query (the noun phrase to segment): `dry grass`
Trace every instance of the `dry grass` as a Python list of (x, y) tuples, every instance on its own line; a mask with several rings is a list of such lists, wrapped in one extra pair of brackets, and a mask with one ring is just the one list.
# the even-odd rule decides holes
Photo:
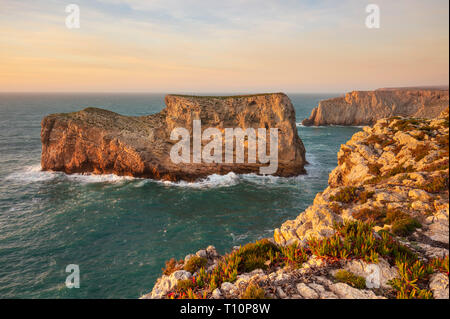
[(414, 158), (416, 162), (420, 161), (421, 160), (427, 156), (432, 148), (430, 144), (420, 144), (411, 152), (414, 154)]
[(449, 183), (449, 176), (446, 174), (442, 174), (440, 175), (431, 177), (428, 182), (427, 182), (419, 187), (422, 189), (430, 193), (440, 193), (446, 191), (448, 191)]
[(357, 194), (358, 188), (356, 187), (348, 186), (350, 187), (345, 187), (343, 188), (334, 195), (330, 196), (330, 201), (335, 201), (343, 203), (350, 203), (355, 202), (358, 198)]

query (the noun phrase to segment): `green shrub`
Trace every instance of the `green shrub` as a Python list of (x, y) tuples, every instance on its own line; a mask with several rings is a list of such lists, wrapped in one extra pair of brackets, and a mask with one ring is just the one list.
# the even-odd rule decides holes
[(339, 270), (335, 275), (335, 279), (340, 282), (345, 283), (355, 288), (359, 289), (363, 289), (366, 287), (366, 283), (365, 278), (356, 275), (346, 270)]
[(398, 236), (406, 237), (413, 233), (417, 228), (421, 228), (422, 226), (418, 220), (416, 219), (411, 218), (407, 219), (404, 219), (395, 221), (392, 225), (391, 228), (392, 233)]
[(265, 299), (265, 290), (253, 284), (250, 284), (246, 289), (241, 296), (241, 299)]
[(391, 224), (391, 232), (396, 235), (404, 237), (408, 236), (414, 232), (416, 228), (421, 228), (422, 226), (418, 220), (414, 218), (412, 218), (409, 214), (399, 210), (388, 210), (386, 216), (385, 223)]
[(202, 257), (196, 256), (192, 256), (185, 264), (184, 266), (184, 270), (189, 271), (187, 272), (193, 273), (202, 267), (206, 266), (207, 262), (207, 259)]
[(364, 191), (359, 194), (359, 202), (362, 204), (366, 203), (368, 200), (369, 199), (373, 198), (375, 192), (371, 191)]
[(264, 269), (266, 268), (265, 262), (270, 259), (269, 255), (279, 251), (279, 247), (266, 239), (262, 239), (262, 240), (252, 243), (246, 245), (240, 248), (237, 252), (237, 256), (241, 258), (238, 268), (239, 272), (250, 272), (254, 270), (259, 268)]
[(357, 192), (358, 188), (357, 187), (347, 186), (349, 187), (345, 187), (339, 191), (334, 195), (330, 196), (330, 200), (339, 202), (344, 203), (350, 203), (354, 202), (358, 199)]
[(281, 247), (281, 252), (283, 257), (285, 260), (285, 265), (289, 265), (295, 268), (297, 268), (301, 267), (303, 263), (307, 261), (309, 258), (308, 252), (304, 248), (300, 246), (296, 243), (293, 244), (285, 247)]
[(382, 225), (385, 217), (386, 217), (386, 211), (382, 209), (373, 209), (365, 208), (353, 213), (352, 216), (356, 219), (366, 222), (374, 223), (376, 225)]
[(179, 280), (177, 283), (177, 289), (182, 291), (186, 291), (190, 289), (192, 289), (196, 286), (192, 279), (187, 279), (185, 280)]

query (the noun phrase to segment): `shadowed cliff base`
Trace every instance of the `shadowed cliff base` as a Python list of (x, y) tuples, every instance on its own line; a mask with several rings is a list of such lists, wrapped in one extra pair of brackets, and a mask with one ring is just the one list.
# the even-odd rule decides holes
[(306, 126), (345, 125), (373, 125), (377, 120), (394, 116), (398, 116), (428, 118), (434, 118), (449, 107), (449, 95), (448, 86), (439, 86), (437, 87), (385, 88), (372, 91), (355, 91), (348, 93), (343, 96), (321, 101), (317, 107), (313, 109), (310, 118), (303, 120), (302, 124)]
[[(43, 170), (62, 171), (69, 174), (78, 173), (111, 174), (175, 181), (183, 180), (192, 181), (214, 174), (222, 175), (232, 172), (240, 174), (259, 173), (261, 167), (268, 166), (259, 161), (252, 163), (248, 161), (248, 142), (244, 144), (245, 163), (192, 163), (175, 163), (171, 160), (170, 151), (178, 141), (171, 139), (171, 132), (176, 128), (188, 129), (192, 140), (193, 120), (201, 120), (202, 129), (217, 128), (221, 133), (227, 128), (241, 129), (278, 128), (278, 168), (274, 175), (288, 177), (306, 173), (304, 167), (306, 163), (304, 146), (296, 131), (295, 112), (289, 97), (282, 93), (222, 97), (203, 97), (176, 95), (167, 95), (165, 99), (166, 107), (159, 113), (146, 116), (125, 116), (109, 111), (96, 108), (89, 108), (73, 113), (48, 115), (43, 119), (41, 133), (42, 150), (41, 165)], [(202, 148), (211, 141), (201, 140)], [(233, 151), (233, 158), (236, 158), (236, 147)], [(190, 159), (194, 157), (190, 148)]]

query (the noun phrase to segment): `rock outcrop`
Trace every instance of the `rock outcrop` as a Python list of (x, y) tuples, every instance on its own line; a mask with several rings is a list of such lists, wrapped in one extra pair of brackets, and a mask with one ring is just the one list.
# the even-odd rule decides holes
[(279, 228), (275, 229), (273, 239), (266, 239), (240, 247), (236, 247), (228, 255), (218, 256), (213, 247), (197, 252), (197, 262), (189, 281), (178, 281), (175, 285), (172, 278), (194, 265), (188, 259), (167, 263), (166, 272), (157, 282), (152, 292), (142, 298), (215, 298), (350, 299), (417, 298), (448, 298), (449, 276), (449, 117), (448, 110), (435, 119), (390, 118), (380, 120), (372, 127), (366, 127), (351, 138), (341, 149), (338, 155), (338, 165), (329, 176), (329, 186), (315, 197), (314, 203), (295, 219), (287, 221)]
[(394, 116), (398, 116), (424, 118), (433, 118), (449, 107), (449, 93), (448, 89), (418, 88), (404, 88), (400, 89), (380, 89), (373, 91), (355, 91), (348, 93), (344, 96), (320, 101), (318, 107), (313, 109), (310, 118), (303, 120), (302, 124), (306, 126), (345, 125), (373, 125), (377, 120)]
[(313, 205), (309, 207), (294, 220), (287, 221), (273, 234), (276, 242), (283, 245), (297, 243), (304, 245), (310, 237), (325, 238), (333, 234), (333, 224), (344, 219), (356, 219), (376, 222), (378, 228), (401, 233), (404, 229), (395, 223), (387, 223), (389, 213), (394, 215), (401, 211), (405, 219), (413, 218), (421, 224), (409, 238), (422, 248), (422, 252), (430, 258), (448, 255), (449, 235), (449, 200), (448, 196), (449, 162), (448, 110), (435, 119), (420, 119), (394, 118), (380, 120), (372, 127), (365, 127), (342, 146), (338, 154), (338, 166), (329, 174), (329, 186), (322, 192), (316, 195)]
[[(174, 128), (184, 128), (189, 131), (192, 145), (193, 120), (201, 120), (202, 130), (209, 128), (217, 128), (223, 133), (225, 128), (267, 128), (278, 128), (278, 169), (274, 175), (283, 176), (292, 176), (305, 173), (305, 149), (298, 135), (295, 123), (295, 112), (290, 100), (284, 93), (227, 97), (202, 97), (167, 95), (165, 99), (166, 107), (158, 114), (137, 117), (120, 115), (116, 113), (96, 108), (88, 108), (78, 112), (63, 114), (53, 114), (43, 118), (41, 131), (42, 151), (41, 165), (43, 170), (62, 171), (69, 174), (74, 173), (112, 174), (174, 181), (183, 180), (193, 181), (211, 174), (244, 173), (258, 173), (260, 168), (268, 165), (258, 159), (255, 163), (249, 162), (246, 155), (244, 163), (225, 163), (222, 156), (223, 163), (193, 163), (192, 157), (193, 147), (190, 148), (191, 158), (190, 163), (174, 163), (170, 156), (170, 149), (179, 141), (171, 140), (171, 133)], [(202, 146), (208, 144), (209, 140), (201, 140)], [(244, 154), (248, 154), (248, 146), (246, 141)], [(233, 157), (237, 156), (235, 146)]]

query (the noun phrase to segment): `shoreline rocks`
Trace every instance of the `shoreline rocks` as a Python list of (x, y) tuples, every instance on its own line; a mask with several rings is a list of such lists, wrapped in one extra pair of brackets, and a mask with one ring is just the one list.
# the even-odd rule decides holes
[[(171, 139), (172, 130), (178, 127), (188, 129), (192, 140), (193, 120), (201, 120), (202, 129), (215, 128), (222, 132), (227, 128), (240, 129), (278, 128), (278, 169), (274, 175), (286, 177), (305, 173), (305, 149), (296, 129), (295, 112), (289, 97), (282, 93), (243, 96), (219, 97), (202, 97), (171, 95), (165, 97), (166, 107), (159, 113), (146, 116), (125, 116), (109, 111), (96, 108), (87, 108), (78, 112), (63, 114), (52, 114), (45, 117), (42, 121), (41, 137), (42, 149), (41, 165), (43, 170), (62, 171), (69, 174), (76, 173), (111, 174), (175, 181), (183, 180), (192, 181), (214, 174), (224, 175), (230, 172), (239, 173), (259, 173), (261, 167), (269, 165), (261, 163), (259, 156), (256, 163), (249, 162), (246, 155), (244, 163), (226, 163), (222, 156), (222, 163), (194, 163), (192, 155), (193, 147), (189, 149), (191, 159), (189, 163), (175, 163), (171, 160), (170, 151), (177, 142)], [(248, 143), (244, 143), (244, 154), (248, 154)], [(210, 142), (202, 140), (202, 147)], [(236, 146), (232, 155), (236, 158)]]
[(302, 125), (309, 126), (342, 125), (351, 125), (355, 126), (368, 125), (373, 125), (377, 120), (394, 116), (399, 116), (419, 118), (433, 118), (437, 116), (449, 106), (449, 93), (448, 89), (423, 88), (402, 88), (400, 89), (380, 89), (373, 91), (354, 91), (346, 94), (342, 97), (338, 97), (320, 101), (318, 107), (313, 109), (310, 117), (302, 121)]

